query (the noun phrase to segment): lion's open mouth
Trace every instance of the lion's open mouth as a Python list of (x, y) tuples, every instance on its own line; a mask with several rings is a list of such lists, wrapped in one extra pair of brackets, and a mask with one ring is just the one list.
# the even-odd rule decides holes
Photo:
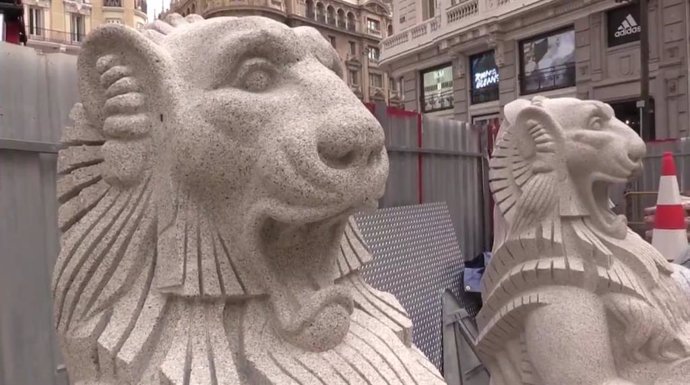
[(330, 349), (341, 341), (349, 329), (349, 317), (353, 310), (353, 300), (348, 288), (334, 284), (337, 266), (336, 261), (340, 248), (340, 240), (348, 219), (357, 208), (337, 209), (296, 208), (285, 206), (272, 205), (270, 210), (258, 221), (256, 244), (258, 261), (263, 267), (269, 287), (268, 299), (278, 332), (283, 338), (310, 350)]
[(594, 182), (592, 186), (592, 194), (597, 212), (598, 216), (602, 219), (605, 224), (612, 226), (619, 224), (621, 219), (619, 215), (615, 214), (612, 210), (612, 203), (609, 198), (609, 191), (608, 191), (610, 184), (606, 182)]
[(627, 230), (627, 220), (625, 216), (616, 214), (612, 211), (613, 204), (609, 198), (609, 187), (615, 183), (623, 183), (633, 179), (641, 172), (642, 168), (641, 162), (636, 163), (628, 162), (631, 164), (621, 165), (625, 170), (626, 178), (611, 178), (611, 180), (598, 180), (593, 182), (591, 188), (591, 193), (592, 205), (594, 209), (591, 215), (592, 219), (596, 222), (609, 234), (620, 238), (625, 237)]

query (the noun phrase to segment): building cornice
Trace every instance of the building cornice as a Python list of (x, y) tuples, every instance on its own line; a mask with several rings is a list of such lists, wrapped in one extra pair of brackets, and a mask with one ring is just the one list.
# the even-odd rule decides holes
[[(503, 51), (498, 41), (523, 39), (542, 32), (551, 25), (560, 23), (564, 25), (588, 14), (601, 12), (620, 6), (611, 1), (583, 0), (562, 0), (558, 1), (544, 0), (495, 16), (481, 19), (441, 34), (431, 39), (424, 41), (410, 49), (388, 57), (384, 53), (380, 64), (389, 68), (413, 55), (437, 47), (442, 53), (449, 49), (462, 52), (490, 48), (496, 48)], [(408, 33), (417, 26), (406, 29), (400, 33)], [(503, 52), (498, 52), (500, 57)]]

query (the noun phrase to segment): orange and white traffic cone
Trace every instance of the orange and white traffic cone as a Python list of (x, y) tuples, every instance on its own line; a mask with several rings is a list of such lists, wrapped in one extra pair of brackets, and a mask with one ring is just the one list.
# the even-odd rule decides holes
[(671, 152), (664, 152), (662, 159), (662, 165), (652, 239), (652, 244), (669, 262), (682, 262), (678, 260), (684, 258), (688, 250), (687, 225), (685, 219), (685, 211), (682, 204), (679, 189), (676, 173), (676, 168), (673, 156)]

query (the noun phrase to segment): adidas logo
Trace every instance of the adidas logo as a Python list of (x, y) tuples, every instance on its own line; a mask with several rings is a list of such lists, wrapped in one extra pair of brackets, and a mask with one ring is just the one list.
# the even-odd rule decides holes
[(641, 27), (640, 27), (632, 16), (632, 15), (628, 14), (628, 15), (617, 29), (614, 35), (617, 38), (641, 32)]

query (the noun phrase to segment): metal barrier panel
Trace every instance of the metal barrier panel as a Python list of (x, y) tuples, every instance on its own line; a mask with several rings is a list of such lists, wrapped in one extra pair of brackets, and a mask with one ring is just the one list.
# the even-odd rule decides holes
[(362, 268), (362, 274), (366, 281), (378, 289), (394, 294), (408, 312), (413, 322), (413, 341), (439, 370), (442, 370), (442, 294), (448, 288), (458, 297), (461, 283), (461, 272), (463, 268), (463, 257), (456, 238), (448, 207), (444, 202), (380, 209), (371, 214), (355, 216), (357, 223), (375, 259)]
[(0, 43), (0, 65), (2, 72), (0, 79), (0, 216), (0, 362), (0, 385), (67, 385), (66, 372), (57, 370), (62, 363), (53, 328), (50, 286), (53, 266), (59, 250), (57, 221), (56, 182), (56, 160), (57, 144), (62, 128), (69, 122), (68, 113), (77, 99), (76, 57), (64, 54), (39, 54), (34, 50), (26, 47)]

